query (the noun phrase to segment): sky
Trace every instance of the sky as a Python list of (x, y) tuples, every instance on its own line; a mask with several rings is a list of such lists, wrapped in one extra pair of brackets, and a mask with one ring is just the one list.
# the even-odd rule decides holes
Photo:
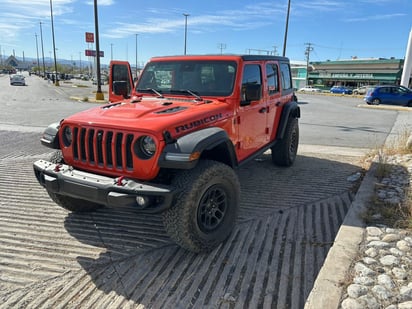
[[(141, 1), (137, 0), (97, 0), (100, 51), (105, 52), (100, 62), (107, 65), (111, 59), (124, 60), (142, 65), (153, 56), (184, 54), (186, 36), (186, 54), (283, 54), (288, 4), (288, 0), (261, 1), (229, 0), (180, 0), (176, 1), (162, 0)], [(345, 60), (353, 58), (405, 58), (408, 40), (412, 26), (412, 0), (290, 0), (290, 10), (285, 55), (294, 61), (306, 61), (305, 51), (310, 48), (309, 61)], [(85, 56), (85, 49), (95, 49), (94, 45), (85, 42), (85, 32), (95, 32), (94, 0), (0, 0), (0, 48), (2, 60), (11, 55), (21, 58), (37, 58), (37, 50), (41, 59), (43, 50), (45, 59), (53, 55), (51, 11), (53, 11), (54, 38), (57, 58), (69, 60), (78, 63), (90, 58)]]

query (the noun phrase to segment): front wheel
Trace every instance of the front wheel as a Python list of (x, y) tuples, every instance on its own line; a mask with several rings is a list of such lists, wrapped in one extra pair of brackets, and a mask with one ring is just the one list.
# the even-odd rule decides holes
[(204, 160), (199, 162), (194, 169), (182, 171), (175, 176), (173, 184), (179, 191), (176, 197), (174, 205), (163, 213), (163, 221), (166, 231), (173, 240), (182, 247), (190, 251), (197, 252), (209, 251), (215, 247), (229, 236), (234, 227), (239, 205), (240, 185), (237, 176), (232, 168), (222, 163), (208, 160)]
[[(102, 205), (84, 200), (62, 195), (57, 193), (52, 192), (47, 190), (47, 192), (51, 199), (57, 204), (63, 208), (72, 212), (90, 212), (96, 210), (104, 206)], [(56, 164), (64, 163), (63, 157), (61, 151), (57, 151), (53, 153), (49, 161)]]
[(299, 133), (298, 118), (290, 118), (287, 124), (285, 131), (284, 137), (274, 145), (271, 149), (272, 161), (275, 165), (284, 166), (291, 166), (294, 162), (296, 158), (297, 154), (299, 139)]

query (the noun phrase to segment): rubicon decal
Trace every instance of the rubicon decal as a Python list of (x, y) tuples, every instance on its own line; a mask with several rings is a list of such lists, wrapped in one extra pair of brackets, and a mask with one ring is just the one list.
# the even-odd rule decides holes
[(220, 113), (219, 114), (213, 115), (197, 120), (191, 122), (186, 124), (175, 127), (176, 133), (177, 133), (191, 129), (206, 124), (216, 121), (224, 116)]

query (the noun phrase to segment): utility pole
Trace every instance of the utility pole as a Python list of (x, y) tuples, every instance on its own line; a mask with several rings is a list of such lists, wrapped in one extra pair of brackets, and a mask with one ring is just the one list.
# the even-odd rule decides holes
[(309, 66), (310, 52), (313, 51), (312, 43), (305, 43), (306, 47), (307, 46), (305, 50), (306, 60), (306, 87), (308, 84), (308, 80)]
[(96, 46), (96, 67), (97, 83), (96, 100), (104, 100), (104, 95), (101, 89), (101, 81), (100, 60), (100, 51), (99, 40), (98, 19), (98, 15), (97, 0), (94, 0), (94, 10), (95, 26)]
[(286, 24), (285, 28), (284, 41), (282, 57), (286, 55), (286, 47), (287, 43), (288, 29), (289, 20), (290, 10), (290, 0), (288, 0), (288, 6), (287, 11)]
[(37, 59), (37, 68), (38, 76), (40, 76), (40, 70), (39, 55), (38, 45), (38, 41), (37, 37), (38, 37), (37, 33), (35, 33), (36, 43)]
[(50, 0), (50, 4), (51, 22), (52, 31), (53, 47), (54, 58), (55, 76), (55, 86), (59, 86), (58, 74), (57, 65), (56, 52), (55, 41), (54, 26), (53, 17), (53, 13), (52, 0)]
[(45, 67), (44, 50), (43, 42), (42, 27), (42, 23), (40, 20), (40, 28), (41, 42), (42, 56), (43, 72), (43, 78), (46, 78), (46, 71)]
[(226, 44), (224, 43), (219, 43), (218, 46), (219, 50), (220, 48), (220, 53), (223, 54), (223, 49), (226, 49)]

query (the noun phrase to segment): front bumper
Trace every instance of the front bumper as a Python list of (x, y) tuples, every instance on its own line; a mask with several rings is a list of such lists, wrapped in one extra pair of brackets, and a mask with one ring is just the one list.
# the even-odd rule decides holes
[[(121, 177), (117, 178), (113, 178), (77, 170), (68, 165), (62, 164), (56, 164), (43, 160), (37, 160), (33, 165), (35, 175), (40, 184), (50, 192), (92, 202), (111, 207), (122, 206), (133, 206), (141, 210), (148, 212), (160, 212), (170, 207), (173, 201), (174, 191), (173, 187), (157, 184), (142, 183)], [(138, 204), (136, 198), (147, 201), (144, 205)]]

